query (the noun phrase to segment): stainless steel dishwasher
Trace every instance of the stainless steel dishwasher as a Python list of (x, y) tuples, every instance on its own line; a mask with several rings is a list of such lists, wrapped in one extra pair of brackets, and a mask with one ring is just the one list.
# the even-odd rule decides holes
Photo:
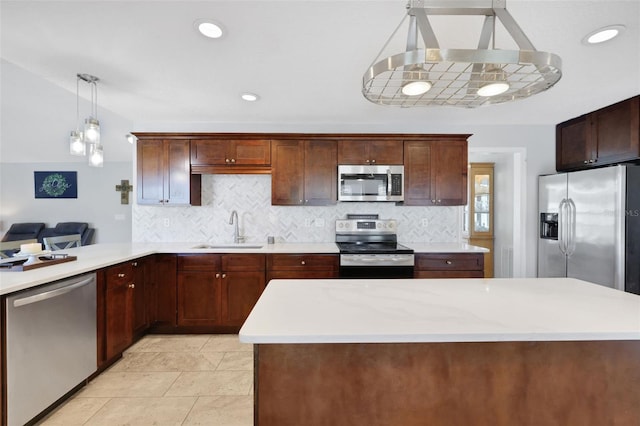
[(23, 425), (85, 380), (97, 370), (96, 325), (96, 274), (88, 274), (56, 282), (14, 294), (6, 298), (7, 421), (9, 426)]

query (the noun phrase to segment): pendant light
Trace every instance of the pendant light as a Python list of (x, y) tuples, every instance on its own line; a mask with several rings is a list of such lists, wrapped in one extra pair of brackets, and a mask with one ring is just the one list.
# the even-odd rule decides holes
[[(99, 78), (89, 74), (77, 74), (77, 114), (76, 118), (77, 124), (76, 130), (71, 132), (70, 141), (70, 153), (73, 155), (83, 156), (89, 154), (88, 161), (89, 166), (94, 167), (102, 167), (104, 162), (103, 153), (103, 148), (101, 142), (100, 125), (97, 112), (97, 84)], [(89, 116), (84, 121), (84, 127), (82, 133), (79, 128), (79, 83), (81, 80), (89, 84), (91, 97), (91, 108)]]
[[(537, 51), (531, 42), (506, 9), (506, 0), (409, 0), (406, 6), (406, 14), (365, 73), (362, 80), (362, 93), (366, 99), (376, 104), (405, 107), (426, 106), (449, 106), (469, 108), (518, 100), (534, 95), (550, 88), (558, 82), (562, 75), (560, 57), (552, 53)], [(441, 48), (435, 33), (429, 21), (429, 16), (477, 16), (485, 18), (475, 49)], [(495, 49), (495, 25), (498, 20), (520, 50)], [(387, 51), (398, 44), (400, 31), (408, 26), (405, 52)]]
[(77, 84), (76, 93), (77, 94), (76, 101), (76, 130), (71, 131), (69, 145), (71, 155), (80, 156), (86, 156), (86, 146), (84, 142), (83, 135), (79, 127), (80, 120), (79, 115), (79, 83), (80, 79), (78, 76), (76, 80)]

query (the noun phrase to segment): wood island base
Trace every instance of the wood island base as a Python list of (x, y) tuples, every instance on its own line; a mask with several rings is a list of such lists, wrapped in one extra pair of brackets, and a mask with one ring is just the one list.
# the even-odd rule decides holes
[(640, 425), (640, 341), (591, 341), (438, 343), (296, 344), (255, 344), (255, 426), (313, 426), (318, 425), (363, 426), (415, 426), (578, 425)]

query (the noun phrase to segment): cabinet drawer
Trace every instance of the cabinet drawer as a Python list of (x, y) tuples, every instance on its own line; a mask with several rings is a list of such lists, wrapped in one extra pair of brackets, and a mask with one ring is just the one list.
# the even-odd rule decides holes
[(483, 271), (473, 270), (460, 271), (456, 270), (447, 271), (439, 270), (435, 270), (433, 271), (416, 271), (414, 274), (414, 278), (475, 278), (484, 278), (484, 274)]
[(222, 256), (222, 271), (265, 271), (265, 256), (256, 254), (226, 254)]
[(178, 255), (177, 269), (180, 271), (211, 271), (220, 270), (220, 255), (214, 254), (190, 254), (186, 255)]
[(268, 268), (271, 270), (295, 270), (305, 271), (314, 270), (337, 270), (338, 266), (338, 255), (306, 254), (289, 254), (287, 255), (270, 255), (268, 259)]
[(106, 268), (106, 289), (111, 290), (119, 287), (124, 285), (128, 285), (134, 281), (134, 277), (132, 264), (128, 262), (116, 265)]
[(483, 270), (483, 254), (465, 254), (453, 253), (451, 254), (420, 254), (416, 255), (416, 269), (419, 271), (458, 271)]

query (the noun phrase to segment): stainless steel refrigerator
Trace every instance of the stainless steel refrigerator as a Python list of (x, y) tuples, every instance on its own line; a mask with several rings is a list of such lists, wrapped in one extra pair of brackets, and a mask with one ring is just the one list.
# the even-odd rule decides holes
[(640, 166), (612, 166), (589, 170), (539, 176), (539, 200), (538, 277), (572, 277), (640, 295)]

